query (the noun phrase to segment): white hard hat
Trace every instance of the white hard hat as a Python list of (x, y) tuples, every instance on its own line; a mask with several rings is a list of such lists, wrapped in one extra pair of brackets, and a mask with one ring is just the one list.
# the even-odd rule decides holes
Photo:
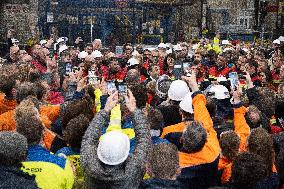
[(89, 54), (85, 51), (83, 51), (79, 53), (78, 56), (79, 59), (85, 59), (88, 55)]
[(95, 58), (99, 58), (103, 56), (101, 52), (97, 50), (94, 51), (90, 54)]
[(230, 98), (230, 95), (228, 90), (225, 86), (221, 85), (215, 85), (211, 86), (209, 90), (208, 91), (208, 92), (213, 94), (213, 98), (219, 99), (220, 100)]
[(59, 50), (59, 54), (60, 54), (64, 51), (68, 49), (69, 48), (65, 45), (64, 45), (60, 47)]
[(128, 136), (123, 133), (119, 131), (110, 131), (112, 132), (108, 132), (102, 136), (97, 149), (97, 154), (100, 161), (107, 165), (117, 165), (123, 163), (127, 158), (129, 154), (130, 146), (130, 142)]
[(139, 63), (139, 61), (135, 58), (130, 58), (127, 63), (128, 63), (128, 66), (132, 66), (140, 64)]
[(57, 43), (65, 42), (64, 41), (64, 39), (63, 38), (59, 38), (57, 41)]
[(223, 52), (232, 51), (235, 49), (231, 48), (225, 48), (223, 51)]
[(181, 48), (180, 44), (178, 44), (174, 46), (173, 49), (175, 51), (181, 51), (182, 50), (182, 46)]
[(227, 81), (227, 78), (223, 76), (219, 76), (221, 77), (217, 77), (217, 82), (223, 82)]
[(277, 44), (280, 45), (281, 43), (282, 42), (278, 39), (277, 39), (273, 41), (273, 44)]
[(180, 103), (179, 105), (181, 109), (185, 111), (186, 112), (193, 114), (194, 113), (192, 103), (192, 94), (193, 93), (189, 92)]
[(153, 47), (148, 47), (144, 49), (147, 50), (152, 51), (157, 49)]
[(186, 82), (181, 80), (176, 80), (172, 82), (169, 89), (168, 93), (168, 97), (172, 100), (177, 101), (182, 101), (185, 96), (188, 92), (190, 92), (189, 88), (188, 87)]
[(42, 40), (39, 42), (41, 46), (42, 46), (47, 43), (47, 40)]
[(171, 48), (167, 50), (166, 53), (169, 54), (173, 53), (172, 49)]
[(166, 43), (167, 48), (172, 48), (173, 45), (170, 43)]
[(57, 39), (57, 43), (66, 42), (68, 41), (68, 38), (66, 37), (59, 37), (61, 38)]
[(247, 53), (249, 52), (249, 49), (245, 48), (242, 48), (243, 51)]
[(101, 39), (95, 39), (94, 42), (96, 41), (101, 42)]
[(160, 43), (158, 46), (158, 48), (162, 48), (166, 49), (167, 47), (167, 45), (163, 43)]
[(284, 37), (282, 36), (281, 35), (278, 39), (280, 42), (284, 42)]
[(14, 38), (11, 39), (12, 43), (19, 43), (19, 40)]
[(199, 44), (195, 44), (192, 46), (192, 50), (195, 50), (199, 48)]
[(230, 40), (222, 40), (222, 45), (230, 45), (232, 44), (228, 41)]
[(140, 55), (138, 51), (134, 50), (132, 53), (132, 56), (139, 56)]

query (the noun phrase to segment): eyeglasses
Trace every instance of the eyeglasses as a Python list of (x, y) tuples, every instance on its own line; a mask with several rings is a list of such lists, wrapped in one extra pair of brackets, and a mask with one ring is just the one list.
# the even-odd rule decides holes
[(74, 73), (78, 71), (80, 71), (80, 67), (73, 67), (73, 69), (72, 69)]
[(112, 57), (108, 60), (112, 62), (113, 61), (117, 61), (117, 58), (113, 57)]

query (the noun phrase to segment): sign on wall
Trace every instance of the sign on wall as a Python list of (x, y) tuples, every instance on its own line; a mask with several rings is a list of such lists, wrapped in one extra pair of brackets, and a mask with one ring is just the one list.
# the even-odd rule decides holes
[(8, 13), (18, 13), (16, 14), (23, 13), (27, 13), (28, 11), (28, 5), (24, 4), (5, 4), (4, 7), (4, 11)]
[(128, 0), (116, 0), (115, 3), (118, 8), (126, 8), (128, 5)]
[(54, 21), (54, 17), (52, 12), (48, 12), (47, 15), (47, 23), (53, 23)]

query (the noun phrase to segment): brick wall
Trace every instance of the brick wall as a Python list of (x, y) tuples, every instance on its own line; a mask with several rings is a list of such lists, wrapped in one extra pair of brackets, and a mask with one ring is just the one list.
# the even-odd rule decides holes
[(20, 40), (21, 43), (25, 43), (27, 39), (28, 39), (38, 34), (37, 24), (38, 22), (38, 0), (30, 0), (28, 4), (24, 3), (21, 1), (14, 0), (12, 4), (10, 3), (5, 3), (1, 5), (0, 12), (0, 22), (1, 26), (0, 33), (0, 41), (5, 41), (5, 34), (7, 30), (7, 29), (14, 28), (16, 31), (16, 35), (15, 37)]
[[(252, 31), (254, 24), (255, 26), (254, 0), (240, 0), (236, 1), (226, 0), (207, 0), (209, 9), (213, 12), (210, 16), (210, 23), (213, 29), (216, 30), (222, 28), (222, 24), (224, 16), (220, 11), (220, 9), (222, 9), (226, 10), (229, 14), (229, 19), (228, 26), (224, 26), (223, 28), (230, 28), (231, 25), (233, 29), (236, 33), (247, 30), (248, 31)], [(275, 27), (276, 25), (276, 13), (274, 12), (270, 12), (266, 17), (263, 24), (265, 31), (271, 32)], [(249, 26), (248, 28), (244, 27), (243, 28), (239, 26), (241, 17), (248, 17)], [(277, 0), (271, 0), (270, 2), (269, 0), (269, 5), (276, 5)], [(239, 31), (237, 30), (240, 29)]]

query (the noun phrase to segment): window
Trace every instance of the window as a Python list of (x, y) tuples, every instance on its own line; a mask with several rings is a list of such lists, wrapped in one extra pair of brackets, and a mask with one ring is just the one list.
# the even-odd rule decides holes
[(1, 0), (0, 3), (1, 4), (29, 4), (30, 2), (29, 1), (31, 0)]
[(248, 16), (244, 15), (245, 16), (239, 16), (238, 20), (238, 24), (244, 29), (251, 29), (252, 21), (251, 23), (252, 19), (252, 16)]
[(254, 0), (247, 0), (247, 8), (249, 9), (253, 9), (254, 7)]

